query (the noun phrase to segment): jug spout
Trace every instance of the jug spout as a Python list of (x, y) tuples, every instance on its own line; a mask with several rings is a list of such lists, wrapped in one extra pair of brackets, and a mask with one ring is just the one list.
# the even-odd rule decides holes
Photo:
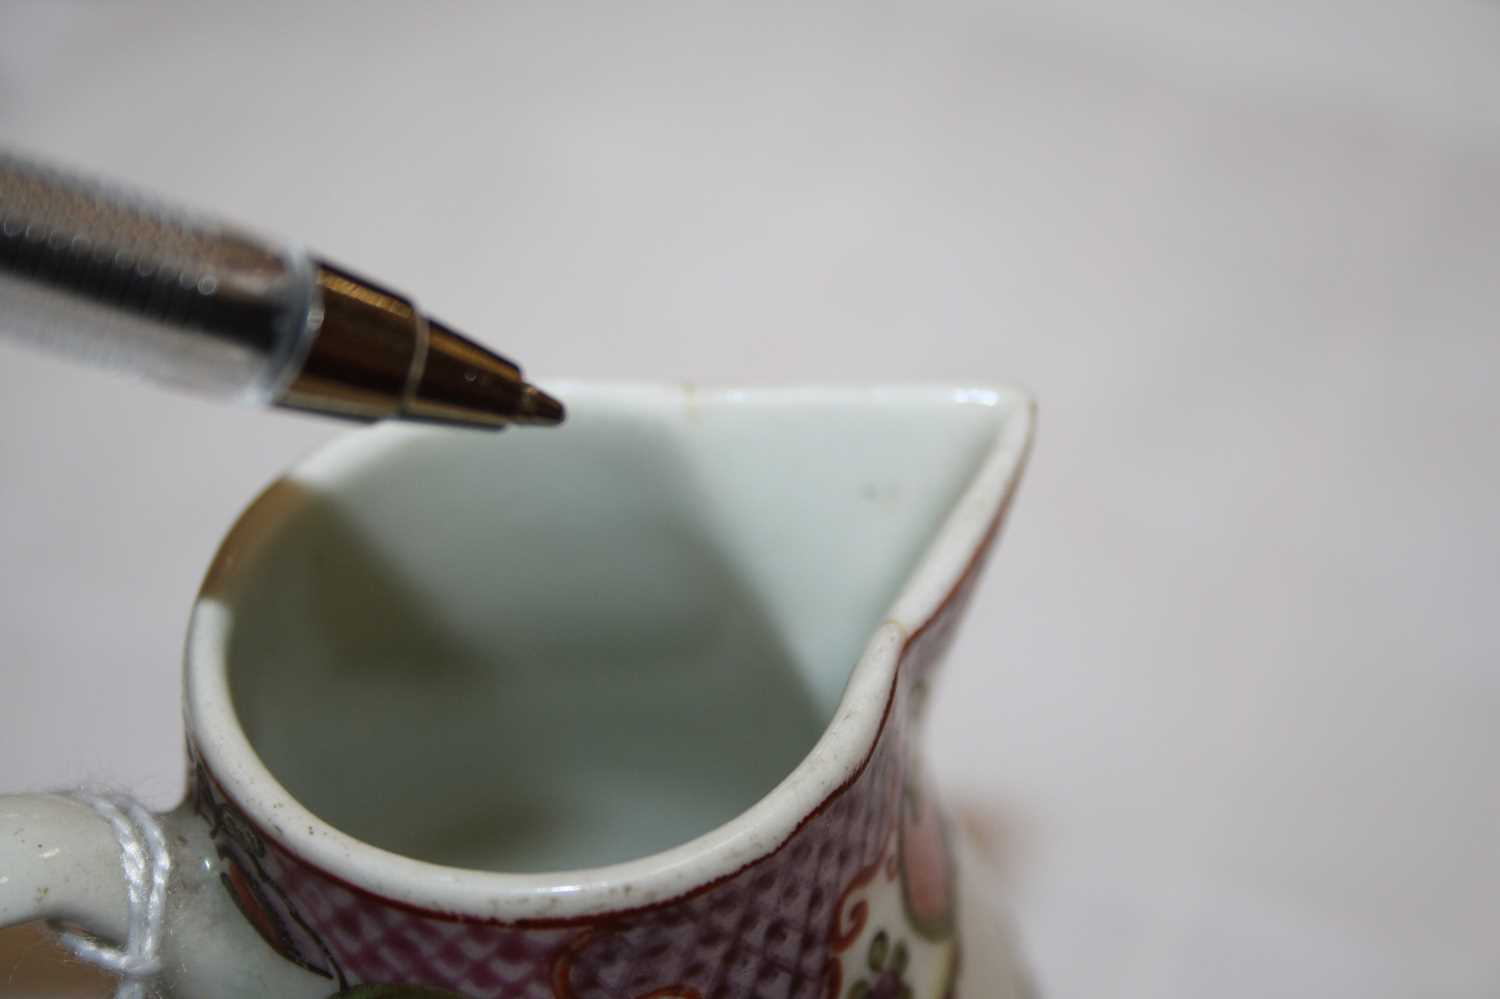
[(873, 689), (886, 689), (888, 698), (873, 733), (867, 736), (872, 747), (848, 794), (865, 794), (889, 810), (871, 826), (888, 832), (838, 903), (838, 924), (843, 928), (832, 944), (837, 960), (829, 969), (838, 985), (868, 995), (884, 987), (936, 999), (951, 999), (963, 970), (963, 993), (1007, 998), (1026, 994), (1023, 974), (1014, 954), (1003, 946), (1008, 934), (996, 934), (993, 898), (960, 898), (958, 865), (969, 850), (941, 804), (939, 791), (925, 762), (922, 733), (932, 684), (974, 593), (977, 580), (1005, 520), (1030, 443), (1030, 411), (1009, 448), (1004, 440), (991, 452), (933, 540), (895, 604), (886, 626), (896, 633), (888, 640), (877, 634), (850, 683), (850, 696), (865, 673), (879, 678)]

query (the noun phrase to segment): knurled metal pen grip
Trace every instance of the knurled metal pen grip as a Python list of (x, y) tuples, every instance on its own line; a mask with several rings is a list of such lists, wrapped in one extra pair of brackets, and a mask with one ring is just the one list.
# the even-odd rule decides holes
[(93, 181), (0, 153), (0, 335), (22, 338), (50, 351), (200, 391), (269, 401), (277, 397), (299, 367), (315, 322), (318, 298), (313, 261), (305, 254)]

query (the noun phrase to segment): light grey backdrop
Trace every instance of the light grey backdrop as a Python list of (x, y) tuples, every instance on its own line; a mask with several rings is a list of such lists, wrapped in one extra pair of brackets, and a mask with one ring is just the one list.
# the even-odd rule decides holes
[[(945, 778), (1000, 825), (1021, 927), (1052, 997), (1489, 996), (1500, 994), (1500, 516), (1500, 376), (1500, 8), (1456, 2), (1177, 9), (1164, 5), (817, 7), (746, 4), (75, 4), (0, 0), (0, 141), (166, 191), (292, 237), (416, 292), (427, 305), (539, 373), (703, 381), (1020, 380), (1042, 399), (1041, 435), (1033, 469), (938, 703), (936, 753)], [(0, 347), (0, 788), (52, 786), (81, 776), (128, 786), (164, 806), (182, 787), (177, 660), (190, 597), (220, 534), (255, 490), (337, 428), (173, 397)]]

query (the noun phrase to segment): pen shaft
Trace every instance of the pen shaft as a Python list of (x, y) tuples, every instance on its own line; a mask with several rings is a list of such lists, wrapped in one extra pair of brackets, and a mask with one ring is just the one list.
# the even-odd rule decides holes
[(52, 352), (200, 392), (363, 421), (392, 418), (496, 429), (515, 423), (554, 426), (564, 420), (563, 404), (525, 381), (518, 366), (421, 311), (410, 298), (299, 249), (0, 152), (0, 333)]
[(317, 299), (314, 264), (305, 253), (92, 181), (0, 153), (0, 335), (26, 341), (45, 350), (202, 392), (260, 402), (273, 401), (296, 371), (314, 326)]

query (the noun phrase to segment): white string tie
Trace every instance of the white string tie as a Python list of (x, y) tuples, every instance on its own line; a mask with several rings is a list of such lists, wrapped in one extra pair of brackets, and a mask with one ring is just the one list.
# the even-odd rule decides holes
[(159, 823), (140, 803), (125, 794), (80, 792), (69, 795), (92, 808), (110, 824), (120, 848), (123, 872), (127, 887), (128, 913), (125, 947), (110, 947), (77, 930), (64, 930), (60, 936), (62, 944), (78, 958), (122, 977), (115, 999), (145, 999), (147, 982), (159, 972), (167, 885), (172, 865), (166, 839)]

